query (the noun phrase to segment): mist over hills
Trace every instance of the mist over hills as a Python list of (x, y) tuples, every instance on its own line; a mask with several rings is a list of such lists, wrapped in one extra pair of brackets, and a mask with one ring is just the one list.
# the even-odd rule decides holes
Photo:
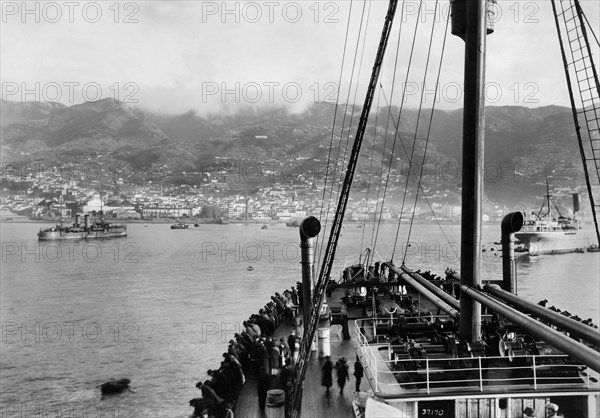
[[(234, 114), (199, 115), (191, 111), (180, 115), (170, 116), (147, 113), (109, 98), (67, 107), (58, 103), (6, 102), (1, 103), (2, 163), (29, 163), (33, 161), (59, 164), (85, 159), (127, 164), (135, 170), (137, 180), (178, 181), (178, 172), (201, 173), (210, 164), (263, 164), (270, 167), (292, 167), (303, 175), (326, 165), (332, 138), (331, 127), (336, 110), (333, 104), (317, 103), (300, 113), (292, 113), (284, 108), (246, 108)], [(485, 159), (487, 170), (485, 187), (487, 198), (494, 202), (520, 208), (538, 204), (536, 197), (544, 194), (546, 172), (553, 188), (584, 190), (583, 172), (570, 109), (565, 107), (549, 106), (534, 109), (516, 106), (490, 107), (486, 109)], [(390, 150), (395, 150), (392, 166), (396, 174), (406, 174), (413, 141), (417, 138), (413, 171), (419, 168), (427, 135), (430, 129), (424, 186), (458, 195), (461, 151), (462, 110), (435, 110), (431, 119), (431, 110), (404, 110), (398, 126), (399, 133), (395, 148), (393, 144), (398, 110), (393, 108), (388, 122), (389, 108), (380, 108), (377, 116), (372, 112), (363, 145), (363, 153), (355, 180), (360, 187), (365, 187), (372, 177), (367, 177), (368, 171), (379, 173), (383, 156), (387, 170)], [(333, 149), (332, 155), (341, 170), (346, 140), (352, 142), (360, 114), (360, 108), (338, 106), (333, 144), (342, 139), (342, 150)], [(239, 184), (239, 190), (254, 190), (258, 184)], [(416, 181), (409, 187), (416, 191)], [(298, 178), (288, 176), (287, 180), (294, 181)], [(346, 127), (340, 130), (342, 119)]]

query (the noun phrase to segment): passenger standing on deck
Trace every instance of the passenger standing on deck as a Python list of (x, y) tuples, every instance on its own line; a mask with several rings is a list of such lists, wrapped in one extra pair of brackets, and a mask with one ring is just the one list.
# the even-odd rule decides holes
[(553, 403), (549, 403), (545, 405), (545, 417), (547, 418), (556, 417), (560, 416), (558, 414), (559, 406)]
[(270, 371), (270, 364), (269, 353), (263, 342), (261, 341), (258, 348), (259, 352), (259, 367), (260, 373), (263, 373), (269, 375)]
[(269, 343), (270, 345), (269, 350), (270, 372), (271, 376), (275, 376), (279, 375), (280, 371), (281, 363), (281, 354), (279, 349), (275, 341), (270, 341)]
[(286, 365), (288, 359), (290, 359), (290, 349), (287, 343), (283, 337), (281, 337), (280, 340), (279, 344), (279, 348), (281, 355), (281, 365), (282, 367)]
[(296, 335), (294, 345), (293, 362), (295, 363), (298, 361), (299, 353), (300, 350), (301, 338), (297, 336)]
[(297, 292), (296, 288), (291, 287), (293, 288), (291, 288), (292, 301), (294, 305), (299, 305), (298, 293)]
[(289, 394), (291, 390), (291, 381), (293, 374), (294, 368), (292, 365), (291, 359), (287, 359), (285, 365), (282, 369), (282, 372), (280, 381), (285, 393), (285, 398), (288, 399)]
[(302, 316), (298, 315), (294, 318), (294, 319), (292, 324), (297, 336), (301, 339), (303, 335), (304, 330), (303, 327), (303, 323)]
[(361, 363), (360, 362), (358, 356), (355, 363), (354, 364), (354, 373), (353, 373), (356, 379), (355, 391), (358, 392), (360, 391), (360, 385), (363, 374), (364, 369)]
[(301, 282), (297, 282), (297, 291), (299, 306), (302, 307), (304, 306), (303, 295), (302, 284)]
[(329, 395), (329, 389), (332, 385), (332, 374), (333, 364), (331, 361), (329, 356), (327, 356), (325, 360), (325, 362), (322, 368), (322, 386), (325, 386), (327, 395)]
[(347, 379), (349, 382), (349, 366), (347, 365), (347, 361), (345, 357), (342, 357), (336, 364), (335, 366), (337, 370), (337, 382), (340, 389), (340, 393), (342, 393), (345, 386)]
[(293, 358), (294, 356), (295, 344), (295, 338), (296, 340), (295, 332), (296, 331), (292, 330), (289, 336), (287, 341), (290, 353), (290, 358), (294, 359)]
[(265, 410), (266, 400), (270, 382), (269, 375), (260, 371), (258, 378), (257, 388), (259, 401), (260, 410), (263, 411)]

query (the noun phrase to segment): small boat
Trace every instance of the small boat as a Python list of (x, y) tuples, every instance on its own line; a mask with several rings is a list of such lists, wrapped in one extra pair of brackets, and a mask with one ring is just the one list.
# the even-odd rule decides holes
[(253, 271), (254, 270), (253, 266), (248, 266), (247, 269), (247, 271)]
[(198, 223), (194, 223), (194, 227), (198, 227), (201, 225)]
[(188, 229), (189, 226), (190, 225), (179, 222), (179, 223), (174, 224), (169, 227), (172, 229)]
[(267, 224), (262, 224), (264, 225), (260, 228), (264, 230), (268, 229), (268, 228)]
[(600, 246), (599, 246), (596, 244), (591, 244), (586, 248), (587, 252), (600, 252)]
[(126, 390), (133, 392), (129, 387), (131, 380), (129, 379), (120, 379), (118, 380), (114, 380), (104, 383), (100, 385), (96, 386), (96, 388), (100, 388), (102, 395), (109, 395), (122, 393)]

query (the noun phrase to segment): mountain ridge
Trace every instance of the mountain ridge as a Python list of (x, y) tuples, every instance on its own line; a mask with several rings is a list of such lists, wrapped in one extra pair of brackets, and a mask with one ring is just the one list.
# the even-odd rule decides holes
[[(198, 172), (208, 165), (225, 160), (243, 163), (269, 163), (281, 166), (294, 166), (301, 170), (311, 170), (310, 166), (325, 165), (331, 140), (352, 141), (354, 131), (339, 127), (343, 119), (357, 123), (360, 109), (342, 105), (337, 107), (336, 128), (332, 135), (331, 128), (336, 108), (332, 103), (317, 103), (302, 112), (293, 113), (284, 108), (249, 108), (234, 114), (217, 114), (202, 116), (190, 110), (184, 114), (167, 116), (143, 111), (112, 99), (104, 99), (71, 106), (56, 104), (3, 102), (1, 131), (2, 159), (4, 163), (34, 160), (58, 163), (70, 158), (107, 158), (132, 165), (142, 177), (150, 178), (165, 172)], [(486, 182), (486, 192), (492, 200), (508, 199), (516, 201), (529, 197), (542, 172), (548, 169), (557, 187), (567, 187), (566, 176), (574, 189), (584, 184), (580, 158), (570, 108), (558, 106), (531, 108), (515, 106), (488, 106), (486, 110), (486, 126), (485, 143), (486, 165), (501, 167), (503, 175), (500, 181)], [(366, 132), (362, 152), (372, 154), (376, 162), (395, 148), (393, 170), (402, 171), (408, 160), (403, 150), (411, 151), (413, 137), (417, 139), (415, 165), (420, 163), (432, 109), (423, 110), (405, 109), (398, 125), (399, 135), (394, 135), (398, 108), (392, 108), (387, 136), (385, 130), (390, 107), (379, 108), (377, 128), (373, 110)], [(436, 110), (431, 125), (427, 164), (460, 164), (461, 148), (462, 110)], [(523, 167), (531, 169), (527, 175), (536, 177), (530, 184), (515, 180)], [(364, 157), (359, 164), (359, 170), (364, 173), (369, 171), (370, 160)], [(450, 190), (458, 188), (455, 181), (447, 186)], [(376, 131), (377, 141), (373, 144), (373, 136)], [(344, 151), (340, 151), (339, 164)], [(416, 137), (414, 131), (418, 121)]]

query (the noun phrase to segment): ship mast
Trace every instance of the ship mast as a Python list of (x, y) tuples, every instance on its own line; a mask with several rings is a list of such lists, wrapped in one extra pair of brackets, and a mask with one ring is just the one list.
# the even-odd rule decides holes
[(329, 282), (343, 220), (355, 171), (371, 108), (391, 30), (398, 3), (398, 0), (390, 0), (381, 36), (366, 95), (349, 160), (333, 223), (331, 229), (319, 275), (313, 291), (312, 307), (305, 302), (304, 309), (312, 308), (309, 322), (304, 324), (305, 332), (300, 346), (298, 362), (296, 364), (292, 378), (292, 391), (287, 401), (285, 414), (287, 418), (295, 418), (300, 416), (304, 381), (310, 349), (317, 327), (318, 316), (324, 299), (326, 289)]
[[(463, 122), (462, 179), (461, 251), (460, 271), (462, 284), (477, 288), (481, 283), (481, 243), (484, 153), (485, 111), (484, 85), (485, 81), (486, 19), (486, 0), (458, 0), (464, 2), (465, 13), (464, 30), (465, 49), (464, 70), (464, 88), (465, 92)], [(481, 305), (468, 295), (462, 294), (460, 301), (460, 316), (459, 331), (466, 342), (477, 343), (481, 338)]]
[(544, 171), (545, 169), (546, 190), (546, 194), (545, 196), (548, 207), (548, 211), (546, 214), (542, 215), (542, 211), (544, 207), (544, 203), (542, 203), (542, 207), (541, 207), (539, 212), (538, 213), (537, 218), (540, 219), (543, 217), (546, 217), (551, 220), (552, 219), (551, 214), (551, 206), (550, 197), (551, 197), (550, 193), (548, 177), (546, 167), (545, 165)]

